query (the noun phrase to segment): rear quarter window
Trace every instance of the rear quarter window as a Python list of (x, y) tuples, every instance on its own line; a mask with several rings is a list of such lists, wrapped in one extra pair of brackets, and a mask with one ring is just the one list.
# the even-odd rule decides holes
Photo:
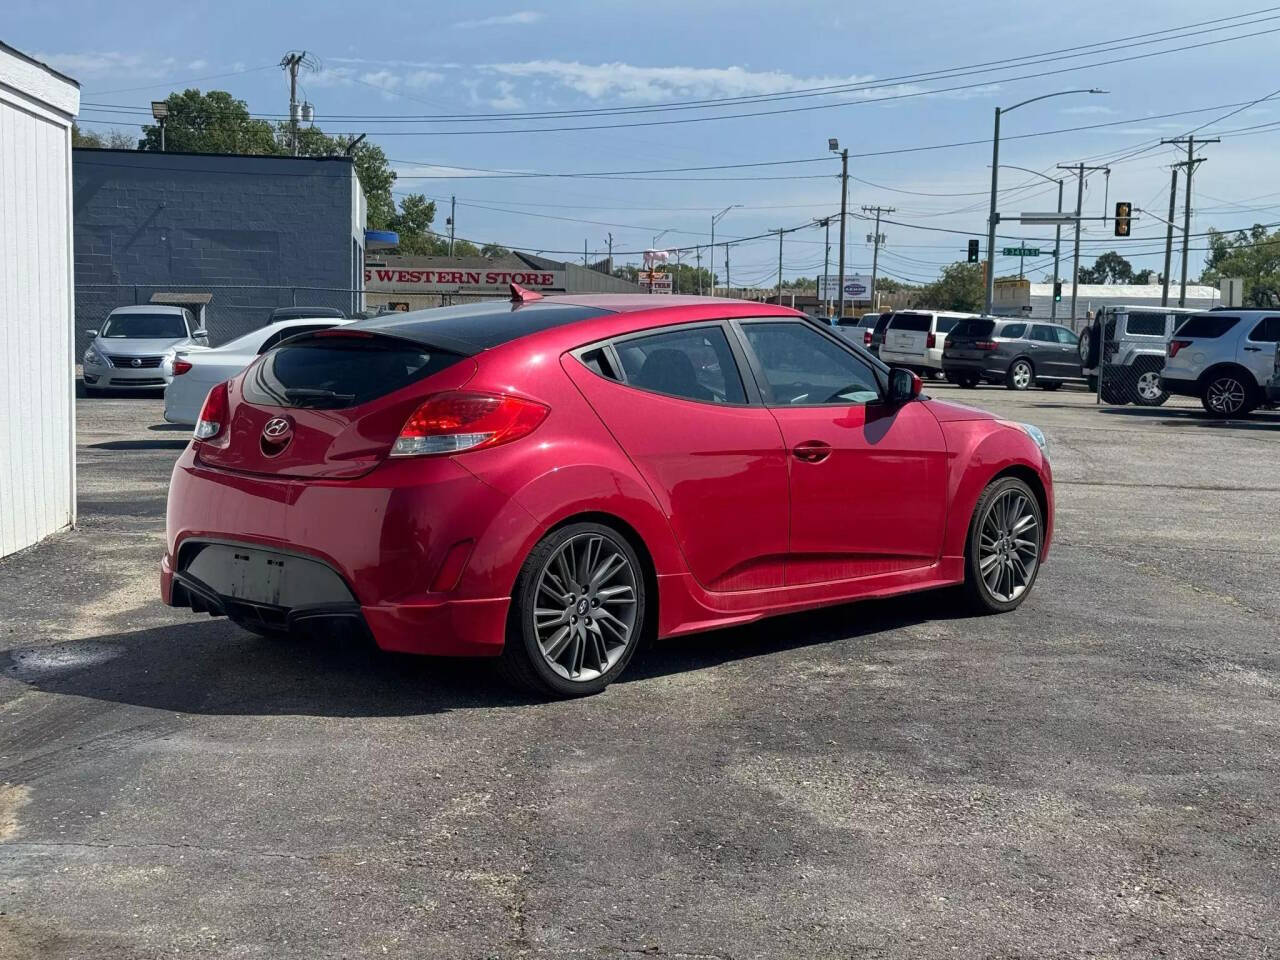
[(926, 332), (930, 330), (933, 317), (927, 313), (895, 313), (891, 321), (891, 328), (895, 330)]
[(1189, 317), (1177, 330), (1174, 336), (1209, 339), (1214, 339), (1222, 336), (1236, 325), (1239, 321), (1239, 317), (1227, 316), (1219, 314), (1206, 314)]
[(938, 317), (936, 323), (936, 332), (944, 334), (950, 334), (960, 321), (960, 318)]
[(1128, 334), (1138, 336), (1158, 336), (1163, 337), (1165, 333), (1165, 315), (1157, 313), (1129, 313), (1126, 328)]
[(1014, 323), (1004, 325), (997, 335), (1007, 339), (1020, 339), (1025, 336), (1027, 329), (1027, 324), (1023, 323)]

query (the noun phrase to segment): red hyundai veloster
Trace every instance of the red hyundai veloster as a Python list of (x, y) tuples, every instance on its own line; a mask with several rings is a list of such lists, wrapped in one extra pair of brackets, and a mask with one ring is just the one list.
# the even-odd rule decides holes
[(539, 297), (516, 289), (514, 299), (390, 315), (291, 339), (209, 394), (191, 443), (172, 471), (161, 587), (166, 603), (226, 616), (253, 632), (279, 633), (345, 625), (367, 633), (383, 649), (424, 654), (497, 656), (507, 677), (548, 695), (596, 693), (620, 675), (644, 637), (679, 635), (829, 604), (959, 584), (981, 611), (1010, 611), (1025, 599), (1048, 552), (1053, 516), (1052, 479), (1040, 431), (921, 395), (919, 378), (889, 367), (802, 315), (778, 306), (694, 297), (598, 296)]

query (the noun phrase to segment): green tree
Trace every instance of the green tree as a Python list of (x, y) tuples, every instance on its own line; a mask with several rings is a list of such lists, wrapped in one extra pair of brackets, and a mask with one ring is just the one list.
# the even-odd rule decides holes
[[(372, 229), (388, 229), (396, 210), (392, 190), (396, 177), (381, 147), (362, 140), (351, 151), (357, 176), (366, 199), (368, 227)], [(346, 140), (328, 135), (315, 125), (298, 128), (298, 155), (312, 157), (347, 155), (348, 144)], [(288, 123), (279, 123), (275, 129), (278, 153), (287, 155), (292, 153), (292, 130)]]
[(936, 281), (923, 287), (918, 298), (919, 305), (939, 309), (972, 312), (981, 311), (984, 301), (984, 293), (980, 265), (963, 262), (955, 262), (943, 269), (941, 277)]
[(447, 252), (447, 241), (437, 236), (431, 229), (436, 213), (436, 204), (423, 195), (414, 193), (401, 198), (399, 210), (388, 219), (387, 227), (399, 234), (398, 253), (406, 255), (442, 255)]
[(1280, 306), (1280, 230), (1270, 233), (1262, 224), (1256, 224), (1247, 231), (1241, 230), (1231, 235), (1214, 231), (1209, 234), (1209, 253), (1199, 282), (1215, 286), (1222, 278), (1240, 278), (1244, 280), (1244, 305), (1265, 309)]
[(480, 249), (480, 255), (491, 260), (498, 260), (510, 256), (511, 252), (508, 248), (496, 243), (486, 243)]
[[(181, 93), (171, 93), (166, 100), (169, 111), (165, 127), (165, 147), (167, 151), (252, 154), (274, 154), (279, 152), (272, 125), (267, 121), (252, 119), (244, 101), (233, 98), (228, 92), (215, 90), (203, 95), (198, 89), (189, 89)], [(160, 126), (144, 125), (141, 149), (155, 151), (161, 148)]]
[(92, 131), (81, 130), (77, 124), (73, 123), (72, 128), (72, 147), (86, 147), (131, 150), (138, 150), (138, 138), (124, 130), (112, 129), (104, 134)]
[(1100, 255), (1096, 258), (1092, 268), (1081, 268), (1079, 272), (1079, 282), (1083, 284), (1087, 283), (1100, 284), (1126, 284), (1134, 282), (1134, 272), (1128, 260), (1114, 250)]

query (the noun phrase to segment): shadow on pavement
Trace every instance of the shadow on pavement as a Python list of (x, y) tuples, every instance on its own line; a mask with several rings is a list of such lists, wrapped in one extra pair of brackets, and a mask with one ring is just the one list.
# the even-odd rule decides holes
[(153, 439), (105, 441), (87, 445), (89, 449), (112, 450), (182, 450), (188, 445), (188, 438), (178, 439)]
[[(209, 619), (79, 640), (0, 651), (0, 669), (6, 677), (46, 692), (188, 714), (226, 715), (411, 716), (459, 709), (514, 706), (537, 702), (540, 698), (511, 690), (501, 682), (486, 660), (445, 659), (384, 653), (367, 644), (317, 639), (264, 639), (245, 632), (224, 619)], [(659, 641), (638, 653), (619, 683), (629, 683), (891, 630), (909, 624), (967, 615), (951, 593), (943, 591), (903, 598), (866, 602), (766, 620), (754, 625)]]
[(1280, 411), (1255, 411), (1248, 419), (1218, 419), (1201, 410), (1193, 409), (1171, 409), (1159, 407), (1100, 406), (1098, 410), (1106, 415), (1157, 420), (1164, 425), (1191, 426), (1207, 428), (1275, 431), (1280, 429)]

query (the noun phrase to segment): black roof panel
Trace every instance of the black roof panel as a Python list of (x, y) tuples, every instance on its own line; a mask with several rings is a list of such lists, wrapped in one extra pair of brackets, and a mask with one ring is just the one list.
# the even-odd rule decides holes
[(516, 303), (506, 300), (493, 300), (405, 313), (390, 313), (357, 322), (343, 329), (352, 330), (364, 329), (395, 337), (466, 353), (476, 353), (537, 332), (609, 314), (616, 311), (552, 301)]

